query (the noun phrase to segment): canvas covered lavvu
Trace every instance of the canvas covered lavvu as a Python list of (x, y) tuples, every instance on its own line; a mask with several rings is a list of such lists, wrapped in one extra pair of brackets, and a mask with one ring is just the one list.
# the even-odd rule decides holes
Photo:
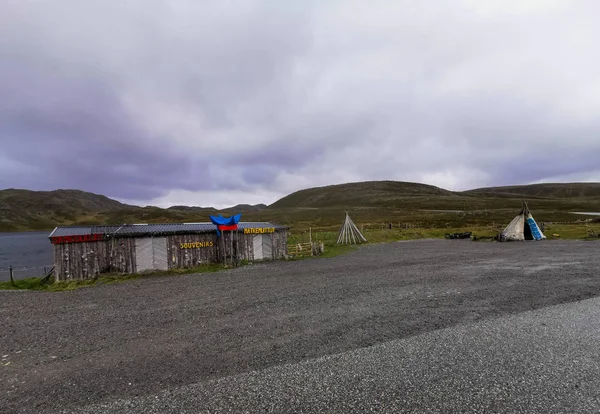
[(546, 238), (534, 219), (528, 208), (527, 203), (523, 200), (523, 206), (520, 212), (508, 225), (500, 234), (500, 241), (511, 241), (534, 240), (541, 240)]
[(500, 236), (505, 240), (524, 240), (524, 214), (519, 214), (514, 218), (504, 230)]
[(532, 237), (535, 240), (541, 240), (546, 238), (544, 234), (542, 232), (534, 219), (531, 214), (531, 213), (528, 214), (527, 223), (531, 231)]

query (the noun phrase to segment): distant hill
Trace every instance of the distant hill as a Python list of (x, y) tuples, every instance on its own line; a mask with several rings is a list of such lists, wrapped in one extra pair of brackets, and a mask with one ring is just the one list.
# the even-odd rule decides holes
[(76, 190), (36, 191), (10, 189), (0, 191), (0, 231), (48, 230), (58, 225), (79, 224), (110, 224), (208, 221), (208, 215), (220, 212), (224, 215), (243, 213), (243, 220), (256, 221), (272, 221), (301, 227), (316, 226), (338, 226), (345, 210), (351, 210), (354, 220), (364, 223), (388, 221), (399, 222), (419, 222), (439, 225), (475, 223), (506, 222), (520, 207), (520, 199), (527, 199), (537, 218), (545, 220), (569, 220), (581, 218), (568, 212), (576, 211), (600, 211), (600, 183), (541, 184), (483, 188), (460, 192), (453, 192), (434, 186), (416, 183), (392, 181), (368, 181), (311, 188), (295, 192), (268, 206), (261, 204), (253, 205), (241, 204), (219, 211), (211, 207), (185, 206), (173, 206), (165, 209), (151, 206), (143, 207), (127, 205), (102, 195)]
[(462, 194), (469, 195), (482, 195), (493, 196), (514, 197), (537, 198), (566, 199), (577, 198), (600, 198), (600, 182), (592, 182), (588, 183), (548, 183), (513, 186), (493, 187), (481, 188), (462, 192)]
[[(244, 212), (248, 212), (259, 211), (267, 208), (267, 205), (263, 204), (252, 205), (248, 204), (238, 204), (238, 205), (231, 207), (223, 209), (222, 211), (243, 213)], [(190, 212), (207, 212), (217, 210), (213, 207), (206, 207), (188, 206), (184, 206), (178, 205), (174, 206), (168, 207), (168, 210), (172, 210)]]
[(447, 203), (460, 200), (479, 199), (488, 197), (497, 198), (542, 198), (556, 200), (587, 198), (600, 198), (600, 183), (557, 183), (481, 188), (459, 192), (455, 192), (429, 185), (409, 182), (389, 181), (366, 181), (360, 182), (311, 188), (298, 191), (282, 198), (269, 206), (269, 209), (292, 208), (366, 207), (373, 206), (388, 207), (411, 204), (411, 200), (420, 203), (425, 201), (431, 202), (435, 200)]
[(4, 190), (0, 190), (0, 201), (4, 206), (7, 203), (17, 208), (26, 208), (32, 211), (44, 211), (58, 209), (78, 211), (78, 210), (101, 211), (118, 210), (129, 206), (102, 195), (86, 192), (80, 190), (62, 189), (51, 191), (34, 191), (22, 189), (8, 189)]
[(236, 206), (224, 209), (224, 211), (241, 213), (248, 212), (252, 212), (259, 211), (263, 210), (267, 208), (267, 205), (263, 204), (250, 205), (248, 204), (238, 204)]
[[(128, 205), (102, 195), (76, 190), (35, 191), (19, 189), (0, 190), (0, 231), (49, 230), (58, 225), (83, 224), (153, 223), (162, 222), (208, 221), (208, 214), (215, 214), (219, 211), (212, 207), (180, 206), (173, 206), (166, 209), (150, 206), (144, 207)], [(250, 205), (246, 204), (241, 204), (220, 211), (224, 214), (257, 212), (267, 208), (265, 204)]]
[(212, 207), (205, 207), (191, 206), (175, 205), (177, 206), (172, 206), (167, 208), (167, 210), (185, 211), (188, 212), (198, 212), (211, 211), (215, 209)]
[(74, 221), (83, 214), (102, 212), (119, 211), (132, 207), (102, 195), (76, 190), (34, 191), (19, 189), (0, 190), (0, 230), (23, 230), (46, 229), (51, 227), (58, 223)]
[(286, 208), (324, 208), (329, 207), (388, 205), (399, 199), (408, 197), (423, 196), (453, 196), (453, 192), (430, 185), (409, 182), (387, 181), (367, 181), (312, 188), (301, 190), (282, 198), (269, 206), (269, 209)]

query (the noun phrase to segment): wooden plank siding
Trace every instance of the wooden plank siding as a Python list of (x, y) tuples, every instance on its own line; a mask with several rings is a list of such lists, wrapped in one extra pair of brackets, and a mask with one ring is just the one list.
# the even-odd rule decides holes
[[(136, 273), (136, 238), (130, 237), (124, 237), (101, 241), (59, 244), (54, 244), (55, 277), (57, 281), (78, 280), (92, 279), (103, 273)], [(241, 231), (224, 231), (219, 238), (215, 233), (185, 234), (166, 236), (168, 269), (190, 268), (209, 263), (222, 263), (232, 265), (238, 265), (242, 260), (254, 261), (253, 242), (254, 234), (245, 234)], [(282, 230), (260, 236), (272, 238), (272, 256), (262, 260), (273, 260), (280, 259), (287, 255), (287, 232)]]
[[(211, 263), (222, 263), (227, 264), (238, 263), (243, 260), (254, 261), (253, 242), (254, 234), (245, 234), (241, 232), (224, 231), (219, 238), (214, 234), (173, 235), (167, 237), (167, 245), (170, 269), (181, 268), (192, 268), (202, 264)], [(287, 234), (284, 230), (268, 234), (263, 234), (262, 237), (269, 237), (272, 241), (272, 256), (265, 260), (274, 260), (283, 258), (287, 253)], [(202, 243), (199, 247), (181, 248), (182, 244), (195, 244)], [(213, 246), (205, 246), (208, 242), (213, 242)]]
[[(216, 234), (206, 234), (171, 235), (167, 237), (167, 252), (169, 269), (184, 268), (192, 268), (202, 264), (217, 262), (216, 238)], [(213, 245), (209, 247), (200, 247), (182, 248), (181, 244), (211, 243), (212, 241)]]
[(281, 259), (288, 255), (287, 246), (287, 231), (279, 231), (272, 234), (273, 240), (273, 249), (274, 259)]
[(80, 243), (54, 244), (54, 251), (55, 277), (57, 281), (94, 279), (93, 278), (102, 273), (135, 273), (135, 239), (122, 238), (103, 241)]

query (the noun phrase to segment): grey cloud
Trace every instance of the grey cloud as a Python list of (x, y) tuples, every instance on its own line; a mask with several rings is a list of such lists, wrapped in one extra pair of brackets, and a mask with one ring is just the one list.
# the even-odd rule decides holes
[[(181, 155), (169, 154), (168, 147), (136, 145), (140, 133), (122, 111), (118, 100), (111, 94), (111, 90), (94, 80), (72, 80), (68, 82), (50, 78), (39, 71), (36, 75), (34, 88), (17, 74), (14, 78), (4, 77), (20, 84), (21, 98), (12, 110), (4, 110), (0, 116), (0, 133), (3, 137), (3, 152), (16, 162), (34, 167), (28, 171), (16, 172), (22, 177), (20, 186), (32, 188), (82, 188), (121, 197), (131, 194), (135, 196), (161, 196), (160, 186), (169, 185), (169, 176), (185, 176), (185, 171), (189, 166), (189, 160)], [(126, 169), (126, 179), (118, 172)]]
[(465, 0), (443, 0), (432, 7), (410, 2), (310, 2), (240, 2), (154, 1), (134, 2), (65, 0), (57, 2), (2, 2), (0, 15), (0, 186), (42, 189), (74, 187), (124, 199), (150, 201), (178, 190), (215, 195), (203, 204), (219, 204), (224, 191), (281, 194), (306, 186), (358, 179), (406, 179), (460, 187), (521, 183), (559, 176), (594, 174), (600, 150), (599, 93), (600, 53), (592, 40), (600, 36), (594, 20), (600, 8), (595, 2), (544, 3), (512, 0), (497, 7)]

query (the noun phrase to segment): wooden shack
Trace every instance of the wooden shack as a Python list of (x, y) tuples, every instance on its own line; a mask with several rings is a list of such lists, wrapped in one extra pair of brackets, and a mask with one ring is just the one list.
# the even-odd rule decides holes
[(211, 223), (155, 224), (136, 224), (105, 226), (66, 226), (56, 227), (49, 236), (54, 248), (54, 272), (56, 281), (92, 279), (103, 273), (117, 273), (126, 274), (184, 268), (191, 268), (210, 263), (222, 263), (234, 266), (245, 260), (250, 262), (257, 261), (282, 259), (287, 253), (287, 227), (265, 222), (240, 222), (235, 230), (217, 231), (217, 226)]

